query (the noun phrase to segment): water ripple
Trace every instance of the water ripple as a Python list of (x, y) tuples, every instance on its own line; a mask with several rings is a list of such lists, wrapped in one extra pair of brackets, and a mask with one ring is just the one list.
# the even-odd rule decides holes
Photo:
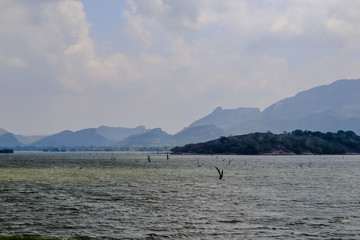
[[(146, 156), (118, 155), (116, 160), (109, 160), (106, 153), (93, 156), (79, 154), (51, 155), (15, 155), (10, 159), (0, 156), (0, 235), (32, 235), (48, 237), (95, 239), (333, 239), (353, 239), (360, 238), (359, 221), (360, 197), (360, 165), (357, 156), (306, 156), (277, 157), (271, 156), (227, 156), (232, 159), (231, 165), (219, 158), (212, 156), (174, 156), (171, 161), (164, 161), (164, 156), (154, 156), (150, 165), (146, 161)], [(215, 166), (224, 169), (224, 179), (219, 181)], [(312, 162), (311, 168), (299, 168), (299, 162)], [(203, 165), (198, 167), (198, 161)]]

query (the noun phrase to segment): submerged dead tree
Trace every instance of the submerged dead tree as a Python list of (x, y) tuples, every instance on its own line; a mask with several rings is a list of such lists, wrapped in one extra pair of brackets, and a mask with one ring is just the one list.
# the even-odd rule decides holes
[(223, 177), (223, 170), (220, 171), (217, 167), (215, 167), (217, 170), (219, 174), (219, 179), (222, 179)]

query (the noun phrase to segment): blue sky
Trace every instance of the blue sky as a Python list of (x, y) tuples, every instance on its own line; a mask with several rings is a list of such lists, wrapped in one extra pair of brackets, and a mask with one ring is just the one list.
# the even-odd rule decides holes
[(127, 5), (125, 1), (105, 0), (100, 2), (99, 0), (82, 0), (83, 10), (86, 14), (86, 18), (89, 23), (91, 23), (91, 27), (89, 29), (89, 35), (95, 42), (100, 43), (107, 43), (116, 48), (117, 51), (126, 51), (126, 46), (122, 46), (123, 39), (122, 30), (126, 24), (126, 20), (122, 14)]
[(52, 134), (66, 129), (75, 130), (103, 125), (129, 127), (144, 125), (148, 128), (160, 127), (170, 133), (175, 133), (196, 120), (210, 113), (218, 106), (225, 108), (258, 107), (262, 110), (277, 101), (318, 85), (327, 84), (339, 79), (360, 78), (360, 41), (360, 2), (356, 0), (307, 1), (303, 0), (262, 0), (258, 1), (220, 0), (184, 0), (180, 1), (164, 0), (149, 1), (145, 0), (124, 1), (106, 0), (60, 0), (48, 1), (2, 0), (0, 4), (0, 104), (1, 111), (0, 127), (17, 134)]

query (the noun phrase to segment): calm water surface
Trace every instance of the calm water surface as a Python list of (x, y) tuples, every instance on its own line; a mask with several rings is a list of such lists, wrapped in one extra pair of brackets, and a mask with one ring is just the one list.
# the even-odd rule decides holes
[[(360, 239), (360, 156), (171, 156), (169, 161), (164, 154), (151, 153), (151, 163), (147, 159), (146, 153), (33, 153), (16, 152), (12, 155), (0, 155), (0, 235), (33, 235), (45, 237), (71, 238), (78, 237), (101, 239)], [(220, 181), (215, 166), (224, 170), (224, 178)]]

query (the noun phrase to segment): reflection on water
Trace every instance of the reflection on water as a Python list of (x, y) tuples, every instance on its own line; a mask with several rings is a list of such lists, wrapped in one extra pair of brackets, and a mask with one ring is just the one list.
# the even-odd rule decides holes
[[(360, 221), (360, 156), (171, 156), (167, 161), (165, 155), (151, 154), (151, 163), (147, 159), (147, 153), (16, 153), (12, 155), (0, 155), (0, 235), (33, 235), (64, 238), (79, 237), (127, 239), (332, 239), (355, 239), (360, 237), (360, 230), (358, 226)], [(224, 178), (220, 180), (215, 166), (224, 170)]]

